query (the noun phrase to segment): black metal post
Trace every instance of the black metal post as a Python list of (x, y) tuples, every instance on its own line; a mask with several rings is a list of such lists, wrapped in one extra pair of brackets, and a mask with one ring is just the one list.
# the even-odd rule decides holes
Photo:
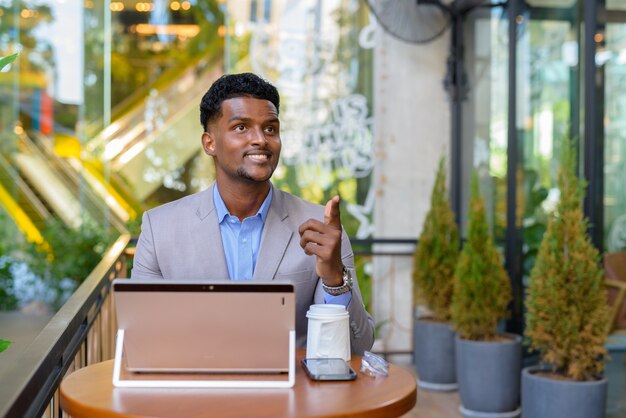
[(522, 271), (521, 235), (520, 226), (517, 222), (516, 210), (517, 206), (517, 171), (519, 164), (519, 149), (516, 114), (517, 108), (516, 104), (517, 94), (517, 75), (516, 71), (517, 59), (517, 41), (518, 19), (521, 19), (521, 13), (520, 0), (509, 0), (508, 5), (509, 39), (508, 72), (508, 111), (507, 172), (506, 221), (505, 266), (510, 278), (513, 292), (512, 315), (507, 324), (507, 329), (512, 332), (523, 333), (523, 294)]
[(462, 216), (462, 151), (462, 102), (465, 96), (466, 85), (463, 66), (463, 44), (462, 21), (463, 17), (453, 12), (453, 20), (451, 38), (450, 54), (448, 58), (448, 73), (445, 82), (445, 86), (448, 92), (451, 103), (451, 136), (450, 159), (450, 198), (451, 206), (455, 214), (457, 225), (461, 226)]
[(603, 238), (604, 216), (603, 210), (604, 188), (604, 131), (603, 124), (604, 102), (604, 65), (596, 66), (596, 57), (597, 47), (604, 42), (606, 13), (604, 13), (605, 5), (604, 0), (584, 0), (584, 114), (584, 142), (583, 146), (584, 158), (584, 176), (588, 183), (586, 194), (583, 207), (585, 215), (589, 220), (588, 232), (593, 243), (601, 252), (603, 248)]

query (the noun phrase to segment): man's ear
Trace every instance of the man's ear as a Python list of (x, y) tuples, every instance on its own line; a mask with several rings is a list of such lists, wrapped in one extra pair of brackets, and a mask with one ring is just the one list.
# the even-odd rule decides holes
[(201, 142), (202, 140), (202, 145), (205, 153), (210, 156), (214, 156), (215, 154), (215, 143), (213, 135), (210, 133), (205, 131), (202, 135)]

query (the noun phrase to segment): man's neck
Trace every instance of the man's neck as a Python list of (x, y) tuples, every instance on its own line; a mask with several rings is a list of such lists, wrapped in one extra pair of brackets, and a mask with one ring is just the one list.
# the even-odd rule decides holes
[(218, 178), (216, 182), (220, 195), (231, 216), (235, 216), (242, 221), (248, 217), (256, 215), (268, 194), (271, 186), (270, 182), (261, 183), (239, 184), (234, 187), (226, 182), (220, 182)]

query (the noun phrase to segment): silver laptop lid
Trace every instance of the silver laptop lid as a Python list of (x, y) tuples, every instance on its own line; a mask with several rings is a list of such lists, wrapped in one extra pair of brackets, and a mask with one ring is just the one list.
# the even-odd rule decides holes
[(118, 327), (125, 330), (124, 349), (126, 368), (130, 371), (155, 372), (216, 372), (220, 373), (255, 372), (286, 372), (288, 368), (289, 350), (289, 331), (295, 330), (295, 297), (293, 284), (277, 282), (191, 281), (143, 280), (115, 279), (113, 285)]

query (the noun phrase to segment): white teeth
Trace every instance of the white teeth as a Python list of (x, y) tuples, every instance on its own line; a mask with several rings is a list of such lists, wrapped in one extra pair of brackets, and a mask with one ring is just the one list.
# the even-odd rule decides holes
[(269, 157), (267, 155), (263, 154), (248, 154), (247, 157), (249, 157), (251, 159), (258, 161), (267, 161)]

